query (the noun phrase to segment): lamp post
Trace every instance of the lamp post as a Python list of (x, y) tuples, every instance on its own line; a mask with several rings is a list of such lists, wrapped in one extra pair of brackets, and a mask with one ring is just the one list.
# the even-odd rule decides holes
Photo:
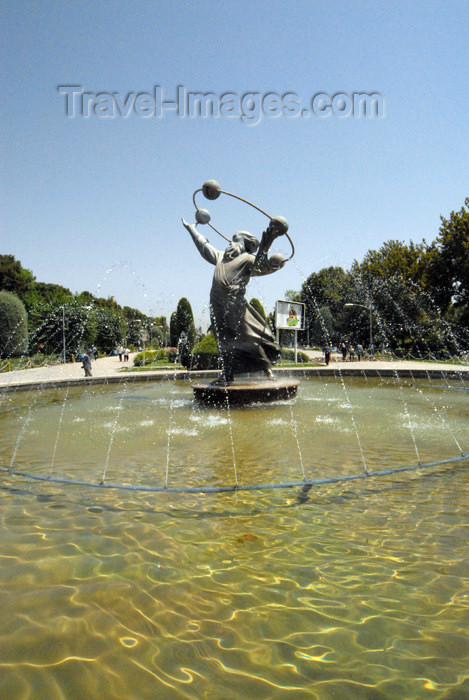
[(372, 308), (371, 304), (365, 305), (358, 303), (345, 303), (344, 306), (347, 307), (356, 307), (365, 309), (369, 311), (369, 346), (371, 350), (373, 344), (372, 325)]
[(66, 352), (65, 331), (65, 319), (64, 306), (62, 306), (62, 321), (63, 341), (63, 362), (65, 365), (66, 361)]

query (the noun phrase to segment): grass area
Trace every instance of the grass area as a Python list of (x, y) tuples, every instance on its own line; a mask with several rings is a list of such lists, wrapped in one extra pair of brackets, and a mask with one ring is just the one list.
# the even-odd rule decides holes
[(160, 360), (140, 367), (124, 367), (118, 371), (121, 372), (135, 372), (158, 371), (171, 371), (176, 369), (181, 370), (185, 368), (179, 363), (169, 362), (164, 360)]
[[(162, 361), (149, 364), (142, 367), (126, 367), (119, 370), (120, 373), (131, 372), (162, 371), (182, 370), (186, 369), (179, 363), (170, 363)], [(323, 366), (324, 363), (315, 362), (301, 363), (294, 364), (296, 363), (293, 361), (285, 360), (273, 366), (275, 368), (307, 368)], [(206, 371), (204, 370), (193, 370), (196, 371)]]
[(41, 353), (29, 357), (25, 356), (5, 359), (0, 361), (0, 373), (9, 372), (15, 370), (22, 370), (45, 366), (58, 364), (61, 362), (61, 358), (56, 355), (45, 355)]
[(313, 361), (309, 362), (300, 362), (296, 363), (292, 360), (283, 360), (274, 365), (274, 369), (277, 368), (287, 368), (291, 367), (302, 368), (319, 367), (324, 366), (324, 362), (317, 362)]
[[(467, 366), (469, 363), (469, 359), (458, 358), (446, 359), (424, 358), (420, 358), (410, 357), (409, 360), (413, 362), (428, 363), (450, 365), (456, 365)], [(408, 360), (408, 358), (393, 357), (384, 358), (384, 359), (399, 361)]]

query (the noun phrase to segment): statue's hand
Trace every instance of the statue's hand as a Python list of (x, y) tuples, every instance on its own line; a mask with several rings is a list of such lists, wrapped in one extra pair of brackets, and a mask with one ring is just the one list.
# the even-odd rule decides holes
[(270, 224), (264, 232), (263, 231), (262, 241), (263, 247), (268, 250), (272, 244), (275, 239), (279, 234), (276, 234), (272, 226)]
[(182, 217), (181, 219), (182, 223), (185, 228), (189, 231), (190, 231), (190, 224), (188, 224)]
[(288, 225), (285, 220), (284, 220), (279, 217), (272, 218), (267, 228), (263, 234), (263, 242), (267, 250), (272, 244), (275, 239), (285, 234), (288, 229)]

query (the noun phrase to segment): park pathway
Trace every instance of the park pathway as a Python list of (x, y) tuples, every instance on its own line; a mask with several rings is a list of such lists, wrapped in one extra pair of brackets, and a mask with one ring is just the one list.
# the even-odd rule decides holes
[[(319, 372), (341, 369), (348, 374), (352, 371), (357, 373), (382, 371), (403, 372), (442, 372), (459, 374), (465, 381), (469, 381), (469, 365), (409, 360), (401, 360), (381, 359), (343, 362), (340, 355), (333, 355), (329, 367), (325, 366), (323, 353), (319, 351), (306, 351), (312, 361), (321, 364), (313, 370)], [(81, 362), (62, 363), (34, 368), (0, 373), (0, 389), (44, 384), (51, 385), (63, 383), (81, 383), (84, 378), (84, 372)], [(132, 367), (134, 358), (137, 353), (131, 353), (129, 362), (120, 362), (117, 356), (104, 357), (92, 362), (92, 378), (85, 381), (90, 384), (95, 380), (100, 383), (106, 379), (113, 381), (132, 377), (132, 381), (145, 380), (150, 377), (156, 379), (156, 373), (159, 378), (172, 377), (176, 374), (187, 375), (186, 370), (173, 370), (145, 371), (129, 374), (125, 373), (126, 368)], [(302, 365), (298, 365), (298, 370), (302, 369)]]

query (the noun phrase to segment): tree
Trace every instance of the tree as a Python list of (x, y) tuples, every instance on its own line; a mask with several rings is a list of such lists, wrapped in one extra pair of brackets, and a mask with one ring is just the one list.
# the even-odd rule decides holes
[(156, 340), (161, 347), (166, 346), (169, 341), (169, 329), (166, 317), (164, 315), (159, 317), (152, 317), (148, 319), (147, 327), (152, 343)]
[(300, 334), (300, 341), (305, 342), (319, 344), (323, 343), (326, 339), (330, 342), (338, 339), (327, 338), (327, 334), (333, 333), (340, 334), (342, 325), (341, 320), (344, 316), (344, 306), (346, 302), (350, 301), (351, 291), (353, 284), (351, 273), (346, 272), (340, 267), (331, 266), (309, 276), (303, 284), (299, 300), (305, 304), (305, 331)]
[(443, 218), (439, 236), (431, 246), (424, 241), (420, 244), (407, 244), (393, 240), (386, 243), (377, 251), (368, 251), (362, 263), (354, 263), (353, 276), (365, 291), (365, 296), (372, 304), (374, 318), (379, 322), (379, 332), (390, 345), (404, 347), (417, 354), (430, 351), (449, 354), (458, 351), (458, 330), (461, 342), (469, 325), (469, 212), (463, 207), (460, 213), (451, 212), (449, 221)]
[(27, 351), (28, 344), (27, 315), (24, 305), (18, 296), (9, 291), (0, 291), (0, 357), (20, 356)]
[[(72, 302), (74, 297), (70, 290), (61, 286), (61, 285), (36, 282), (35, 287), (36, 297), (36, 301), (34, 305), (39, 304), (57, 306)], [(83, 302), (84, 304), (90, 302)]]
[(146, 316), (138, 310), (127, 306), (122, 309), (123, 317), (126, 322), (126, 331), (122, 334), (127, 336), (127, 342), (134, 345), (140, 345), (141, 341), (141, 337), (144, 327)]
[(469, 324), (469, 198), (465, 198), (465, 204), (459, 212), (451, 212), (449, 219), (441, 218), (442, 223), (436, 240), (431, 249), (431, 260), (428, 270), (428, 284), (432, 284), (434, 297), (443, 310), (448, 310), (451, 304), (458, 310), (456, 316), (467, 328)]
[(249, 302), (252, 307), (259, 313), (264, 320), (266, 320), (266, 314), (263, 306), (261, 302), (256, 298), (252, 298), (250, 302)]
[(15, 257), (11, 255), (0, 255), (0, 290), (12, 292), (18, 296), (24, 304), (28, 307), (34, 302), (35, 290), (35, 278), (31, 272), (23, 268), (20, 261), (16, 261)]
[(43, 346), (45, 353), (51, 353), (62, 354), (64, 350), (64, 336), (65, 338), (65, 355), (75, 354), (84, 348), (96, 343), (96, 336), (97, 330), (95, 318), (92, 309), (83, 305), (75, 298), (71, 302), (58, 306), (51, 304), (34, 307), (29, 315), (30, 333), (30, 352), (35, 352), (39, 346)]
[(177, 346), (179, 338), (177, 331), (177, 314), (175, 310), (170, 317), (170, 344), (173, 348)]
[(288, 301), (295, 302), (300, 302), (301, 300), (301, 293), (297, 291), (293, 290), (287, 290), (284, 295), (284, 299)]
[(309, 344), (322, 345), (325, 343), (329, 344), (334, 342), (338, 343), (338, 338), (335, 337), (337, 333), (337, 326), (333, 314), (328, 306), (323, 306), (318, 309), (317, 315), (310, 320), (309, 331)]
[(158, 317), (154, 317), (151, 319), (156, 326), (160, 327), (163, 333), (169, 333), (169, 329), (166, 317), (165, 316), (162, 316)]
[(110, 353), (122, 340), (125, 335), (127, 326), (124, 316), (118, 311), (108, 308), (98, 308), (94, 310), (94, 316), (96, 320), (96, 328), (95, 343), (98, 348), (106, 353)]
[(411, 241), (409, 245), (394, 239), (384, 243), (378, 251), (369, 250), (365, 256), (361, 264), (356, 263), (354, 267), (355, 272), (359, 271), (364, 287), (375, 284), (379, 281), (384, 282), (390, 278), (398, 278), (418, 284), (423, 284), (425, 270), (429, 260), (429, 249), (425, 241), (419, 244), (415, 244)]
[(179, 339), (182, 333), (185, 333), (191, 349), (195, 341), (196, 333), (191, 305), (187, 299), (183, 297), (179, 300), (176, 311), (171, 315), (170, 328), (171, 345), (174, 347), (178, 346)]

